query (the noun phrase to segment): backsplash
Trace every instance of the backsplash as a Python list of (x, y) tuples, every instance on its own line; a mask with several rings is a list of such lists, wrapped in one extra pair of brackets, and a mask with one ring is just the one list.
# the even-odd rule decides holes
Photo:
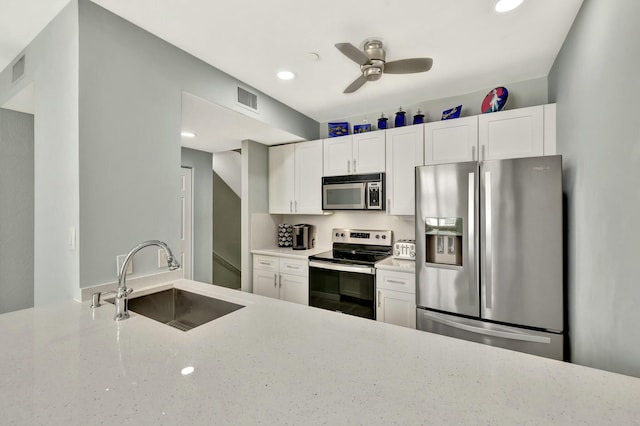
[[(270, 245), (276, 246), (277, 223), (288, 223), (293, 224), (306, 223), (316, 226), (316, 247), (331, 247), (331, 229), (336, 228), (393, 230), (395, 242), (400, 239), (414, 239), (415, 233), (415, 221), (413, 216), (391, 216), (381, 212), (363, 212), (349, 211), (347, 212), (336, 212), (327, 216), (313, 215), (258, 215), (262, 216), (270, 216), (270, 220), (264, 217), (253, 218), (253, 225), (259, 225), (252, 228), (253, 232), (257, 232), (264, 235), (264, 238), (254, 238), (252, 248), (264, 248)], [(274, 242), (267, 245), (270, 241)]]

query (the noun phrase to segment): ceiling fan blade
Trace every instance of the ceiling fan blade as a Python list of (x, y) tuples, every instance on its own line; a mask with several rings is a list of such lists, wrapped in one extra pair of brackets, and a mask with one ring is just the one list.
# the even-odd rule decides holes
[(362, 75), (359, 77), (348, 86), (343, 92), (344, 93), (352, 93), (359, 89), (362, 86), (367, 82), (367, 79), (363, 76), (365, 75)]
[(431, 69), (433, 62), (432, 58), (413, 58), (409, 59), (406, 59), (388, 62), (384, 65), (384, 73), (395, 74), (401, 74), (416, 73), (428, 71)]
[(350, 43), (338, 43), (334, 46), (346, 56), (352, 60), (360, 65), (368, 64), (370, 61), (369, 57), (362, 52), (362, 51)]

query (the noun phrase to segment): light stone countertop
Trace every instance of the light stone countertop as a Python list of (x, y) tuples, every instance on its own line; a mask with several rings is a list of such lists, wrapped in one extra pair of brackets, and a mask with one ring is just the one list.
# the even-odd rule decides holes
[(377, 269), (395, 271), (400, 272), (415, 273), (415, 260), (396, 259), (389, 257), (385, 259), (376, 263), (375, 266)]
[(271, 248), (253, 249), (251, 250), (251, 254), (268, 255), (291, 258), (298, 259), (308, 259), (309, 256), (331, 250), (331, 248), (320, 247), (307, 250), (294, 250), (289, 247), (269, 247)]
[[(113, 322), (114, 306), (105, 304), (92, 312), (88, 303), (69, 302), (52, 306), (28, 309), (0, 315), (1, 366), (0, 408), (1, 424), (54, 424), (77, 425), (110, 424), (158, 425), (333, 424), (374, 424), (499, 425), (530, 424), (569, 425), (638, 424), (640, 417), (640, 379), (634, 378), (446, 337), (186, 280), (178, 280), (173, 286), (245, 305), (242, 309), (184, 333), (135, 313), (127, 321)], [(188, 365), (196, 369), (191, 375), (182, 376), (180, 371)]]

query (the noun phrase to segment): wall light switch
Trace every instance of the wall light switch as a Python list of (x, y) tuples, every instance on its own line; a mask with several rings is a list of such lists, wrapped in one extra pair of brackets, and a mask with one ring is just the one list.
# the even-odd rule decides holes
[[(116, 274), (119, 274), (123, 263), (126, 257), (126, 255), (118, 255), (117, 258), (117, 269)], [(129, 263), (126, 271), (126, 275), (129, 275), (133, 273), (133, 258)]]

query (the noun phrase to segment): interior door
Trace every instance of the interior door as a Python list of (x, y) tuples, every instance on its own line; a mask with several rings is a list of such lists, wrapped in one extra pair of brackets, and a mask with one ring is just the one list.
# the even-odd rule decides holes
[(482, 279), (482, 317), (502, 322), (559, 331), (563, 331), (563, 261), (561, 156), (548, 156), (496, 161), (484, 161), (481, 167), (481, 232), (485, 235), (481, 245)]

